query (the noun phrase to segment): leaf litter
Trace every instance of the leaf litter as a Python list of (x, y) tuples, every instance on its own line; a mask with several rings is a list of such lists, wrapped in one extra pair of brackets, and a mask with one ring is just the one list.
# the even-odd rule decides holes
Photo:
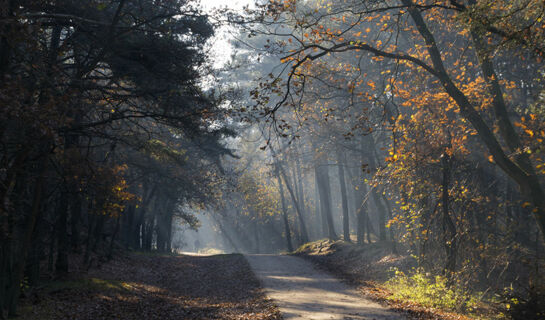
[(266, 297), (243, 255), (235, 254), (205, 256), (140, 254), (129, 254), (115, 259), (85, 273), (81, 272), (72, 273), (69, 279), (48, 283), (22, 300), (20, 319), (204, 319), (282, 319), (277, 307)]

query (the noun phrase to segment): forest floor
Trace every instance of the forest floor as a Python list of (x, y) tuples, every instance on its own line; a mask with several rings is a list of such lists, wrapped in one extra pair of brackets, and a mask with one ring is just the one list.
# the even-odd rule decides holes
[(308, 320), (326, 319), (351, 320), (362, 319), (389, 320), (406, 319), (403, 314), (394, 312), (379, 304), (363, 297), (352, 287), (343, 283), (333, 275), (317, 269), (309, 261), (293, 256), (268, 254), (270, 255), (245, 255), (255, 273), (261, 281), (266, 291), (267, 295), (275, 301), (283, 315), (284, 319), (303, 319)]
[(87, 272), (71, 272), (69, 278), (47, 282), (38, 289), (28, 294), (21, 302), (19, 319), (256, 319), (281, 319), (278, 309), (267, 299), (243, 255), (234, 254), (203, 256), (146, 254), (132, 253), (115, 259)]
[(383, 285), (391, 275), (393, 269), (406, 272), (416, 266), (416, 262), (412, 257), (390, 253), (391, 249), (388, 243), (383, 244), (377, 243), (358, 245), (341, 241), (332, 241), (325, 239), (305, 244), (293, 254), (311, 262), (318, 268), (332, 274), (358, 290), (361, 295), (399, 312), (406, 314), (411, 319), (438, 320), (456, 320), (485, 319), (496, 318), (488, 316), (486, 311), (482, 311), (482, 316), (470, 316), (423, 306), (411, 301), (392, 299), (392, 293)]

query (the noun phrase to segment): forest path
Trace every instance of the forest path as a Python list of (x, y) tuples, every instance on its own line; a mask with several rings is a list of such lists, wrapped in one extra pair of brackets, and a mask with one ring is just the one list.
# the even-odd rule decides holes
[(282, 255), (245, 255), (252, 269), (261, 282), (268, 297), (272, 298), (279, 308), (285, 319), (374, 319), (378, 320), (393, 319), (404, 319), (404, 317), (374, 302), (364, 298), (354, 289), (343, 283), (338, 279), (322, 271), (317, 270), (310, 262), (297, 257)]

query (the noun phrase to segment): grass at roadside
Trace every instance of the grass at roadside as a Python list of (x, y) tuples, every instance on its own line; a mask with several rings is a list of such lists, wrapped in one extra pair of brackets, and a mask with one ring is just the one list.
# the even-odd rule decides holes
[(447, 311), (462, 312), (475, 317), (480, 317), (475, 311), (481, 309), (480, 294), (469, 292), (462, 287), (454, 285), (449, 285), (447, 278), (439, 275), (433, 276), (420, 269), (414, 269), (407, 273), (395, 269), (395, 275), (382, 285), (392, 294), (388, 299), (393, 300), (407, 301), (415, 303), (425, 307), (429, 307)]

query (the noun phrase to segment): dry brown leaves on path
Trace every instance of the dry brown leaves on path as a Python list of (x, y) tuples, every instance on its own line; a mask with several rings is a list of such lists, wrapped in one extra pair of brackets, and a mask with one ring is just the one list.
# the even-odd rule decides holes
[(243, 256), (235, 254), (207, 256), (168, 256), (137, 254), (118, 258), (84, 275), (73, 275), (71, 280), (50, 283), (23, 302), (21, 319), (281, 319), (278, 309), (266, 298)]

